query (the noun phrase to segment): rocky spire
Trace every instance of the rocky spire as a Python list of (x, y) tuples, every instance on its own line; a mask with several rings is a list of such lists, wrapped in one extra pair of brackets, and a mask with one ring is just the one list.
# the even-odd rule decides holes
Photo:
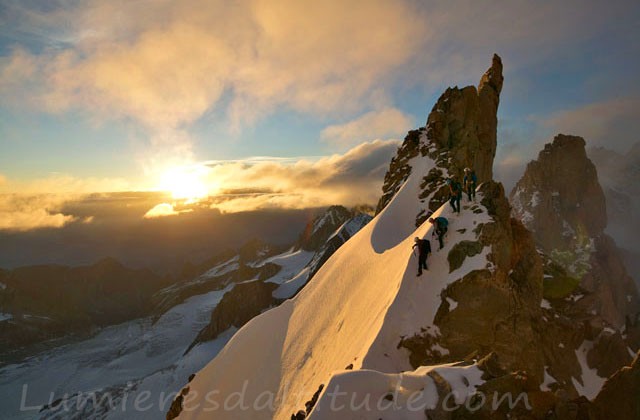
[(593, 315), (592, 322), (597, 324), (602, 320), (618, 327), (624, 324), (625, 316), (634, 317), (640, 308), (640, 303), (635, 285), (625, 270), (619, 251), (614, 242), (604, 231), (607, 223), (606, 203), (604, 194), (599, 182), (596, 168), (586, 155), (584, 138), (560, 134), (540, 152), (537, 160), (529, 163), (523, 176), (516, 185), (510, 196), (514, 216), (520, 219), (533, 234), (538, 247), (555, 263), (563, 267), (576, 282), (575, 287), (579, 287), (588, 294), (578, 302), (585, 311)]
[[(409, 132), (392, 161), (383, 186), (383, 194), (377, 206), (377, 212), (381, 211), (395, 194), (411, 172), (410, 160), (418, 155), (427, 156), (435, 162), (434, 167), (424, 176), (423, 191), (420, 196), (428, 210), (434, 211), (445, 201), (448, 194), (444, 179), (449, 176), (456, 176), (461, 182), (465, 166), (475, 169), (479, 183), (493, 179), (492, 167), (497, 145), (497, 111), (503, 82), (502, 61), (498, 55), (494, 55), (491, 66), (482, 77), (478, 87), (473, 86), (448, 88), (439, 98), (429, 115), (425, 127)], [(426, 211), (417, 215), (416, 220), (417, 225), (424, 221)]]
[(598, 180), (596, 168), (586, 155), (584, 138), (560, 134), (539, 153), (538, 159), (529, 163), (523, 176), (516, 185), (510, 196), (514, 214), (533, 232), (537, 242), (546, 252), (555, 249), (574, 249), (577, 241), (599, 236), (603, 233), (607, 220), (605, 196)]

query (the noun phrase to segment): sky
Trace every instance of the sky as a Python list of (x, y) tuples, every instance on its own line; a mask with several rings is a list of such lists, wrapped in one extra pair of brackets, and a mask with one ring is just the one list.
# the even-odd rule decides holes
[[(526, 163), (558, 132), (584, 136), (590, 146), (604, 146), (623, 153), (639, 140), (640, 75), (640, 4), (636, 1), (433, 1), (393, 0), (343, 1), (91, 0), (0, 0), (0, 194), (0, 229), (29, 229), (41, 226), (62, 226), (75, 219), (56, 210), (70, 195), (114, 191), (169, 190), (177, 201), (211, 196), (228, 197), (207, 202), (226, 212), (268, 207), (299, 208), (332, 204), (375, 203), (389, 159), (408, 130), (424, 125), (430, 109), (446, 86), (477, 84), (496, 52), (503, 58), (505, 79), (499, 111), (498, 152), (495, 167), (497, 178), (511, 186)], [(144, 215), (148, 218), (181, 214), (174, 202), (162, 202)], [(36, 201), (16, 198), (16, 194), (44, 195)]]

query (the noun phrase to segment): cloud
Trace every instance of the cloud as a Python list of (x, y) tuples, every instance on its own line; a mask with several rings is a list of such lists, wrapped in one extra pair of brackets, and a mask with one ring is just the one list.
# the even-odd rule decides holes
[(143, 218), (148, 219), (178, 215), (182, 213), (191, 212), (191, 209), (180, 210), (176, 210), (173, 204), (165, 203), (160, 203), (152, 208), (144, 214)]
[(48, 177), (30, 180), (23, 180), (19, 181), (5, 177), (0, 174), (0, 230), (24, 231), (42, 228), (59, 228), (73, 222), (90, 223), (93, 219), (89, 217), (77, 217), (63, 212), (64, 206), (68, 203), (74, 201), (87, 194), (99, 192), (125, 191), (130, 189), (130, 183), (122, 179), (100, 178), (91, 177), (87, 178), (79, 178), (62, 174), (54, 174)]
[(400, 142), (395, 140), (376, 140), (358, 145), (344, 153), (312, 159), (308, 158), (301, 159), (258, 157), (241, 160), (202, 162), (199, 171), (203, 185), (209, 189), (212, 195), (198, 200), (185, 199), (168, 202), (167, 196), (159, 192), (139, 193), (111, 193), (121, 187), (121, 191), (128, 191), (131, 185), (117, 179), (77, 178), (66, 175), (53, 175), (47, 178), (18, 182), (7, 179), (4, 186), (0, 186), (0, 229), (27, 230), (48, 227), (62, 227), (73, 222), (92, 223), (97, 217), (101, 220), (119, 214), (123, 207), (135, 204), (135, 210), (141, 209), (137, 217), (149, 219), (214, 209), (229, 213), (268, 209), (300, 209), (340, 204), (348, 206), (360, 204), (375, 204), (379, 197), (384, 176)]
[(593, 103), (573, 109), (559, 111), (541, 120), (541, 124), (547, 129), (555, 133), (562, 133), (583, 136), (590, 146), (602, 146), (620, 152), (626, 152), (630, 145), (640, 140), (640, 97), (630, 97), (628, 98), (619, 98)]
[(400, 142), (395, 140), (376, 140), (358, 145), (344, 153), (321, 158), (315, 161), (301, 160), (292, 164), (279, 161), (258, 161), (218, 163), (211, 167), (207, 179), (230, 192), (246, 190), (246, 185), (251, 185), (252, 191), (245, 191), (240, 194), (222, 194), (212, 198), (211, 206), (227, 212), (233, 212), (267, 208), (303, 208), (325, 206), (333, 204), (352, 205), (366, 203), (375, 204), (379, 197), (383, 180), (391, 159), (396, 152)]
[(60, 208), (64, 202), (64, 198), (52, 195), (37, 195), (37, 196), (9, 194), (0, 194), (0, 230), (23, 231), (41, 228), (59, 228), (78, 219), (71, 215), (66, 215), (60, 212)]
[(368, 112), (353, 120), (347, 123), (329, 126), (322, 130), (321, 137), (324, 141), (342, 146), (354, 145), (370, 139), (378, 139), (399, 137), (405, 134), (412, 126), (414, 122), (412, 118), (396, 108), (386, 108), (381, 110)]
[(0, 194), (29, 194), (33, 195), (40, 194), (75, 195), (104, 192), (128, 191), (135, 187), (128, 181), (122, 178), (105, 178), (91, 177), (81, 178), (66, 174), (54, 173), (46, 177), (38, 178), (27, 180), (18, 180), (4, 177), (0, 174)]
[(333, 113), (348, 109), (359, 109), (361, 101), (369, 97), (371, 89), (395, 68), (413, 55), (426, 31), (411, 3), (377, 0), (347, 5), (339, 1), (330, 1), (310, 3), (287, 0), (277, 2), (258, 0), (233, 4), (220, 1), (187, 0), (179, 2), (162, 1), (143, 7), (140, 2), (117, 1), (111, 2), (90, 1), (51, 15), (41, 14), (38, 20), (72, 24), (65, 37), (67, 42), (38, 55), (17, 48), (12, 55), (2, 59), (3, 89), (23, 84), (23, 91), (31, 95), (31, 105), (37, 104), (52, 112), (62, 112), (72, 109), (88, 110), (104, 117), (132, 118), (148, 127), (178, 128), (195, 120), (219, 103), (225, 90), (231, 93), (228, 110), (230, 118), (237, 124), (253, 120), (279, 106), (306, 112)]

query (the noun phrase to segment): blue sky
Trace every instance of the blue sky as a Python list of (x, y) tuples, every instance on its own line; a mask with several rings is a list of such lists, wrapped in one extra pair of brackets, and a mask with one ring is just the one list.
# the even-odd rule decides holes
[(544, 2), (393, 1), (341, 2), (257, 1), (238, 2), (188, 0), (184, 1), (2, 0), (0, 6), (0, 181), (7, 191), (55, 189), (61, 176), (67, 181), (63, 189), (137, 189), (155, 186), (159, 174), (171, 166), (210, 160), (241, 159), (253, 156), (312, 157), (343, 154), (364, 141), (402, 139), (407, 130), (423, 125), (436, 98), (447, 86), (476, 84), (496, 51), (505, 64), (505, 82), (499, 112), (499, 149), (496, 169), (498, 176), (510, 180), (556, 131), (583, 135), (591, 145), (603, 145), (622, 151), (638, 140), (640, 92), (637, 76), (640, 72), (640, 4), (636, 1), (591, 2), (587, 1)]

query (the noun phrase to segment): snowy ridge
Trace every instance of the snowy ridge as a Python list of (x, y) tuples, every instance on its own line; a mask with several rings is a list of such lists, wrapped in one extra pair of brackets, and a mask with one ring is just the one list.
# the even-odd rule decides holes
[[(437, 210), (433, 216), (445, 216), (451, 220), (444, 250), (434, 253), (430, 259), (430, 271), (416, 279), (417, 259), (411, 252), (414, 236), (430, 237), (431, 225), (426, 223), (414, 229), (415, 216), (423, 208), (419, 198), (422, 178), (436, 165), (430, 158), (420, 157), (410, 160), (411, 174), (392, 200), (377, 217), (340, 248), (322, 267), (310, 283), (294, 298), (255, 318), (243, 327), (220, 353), (196, 377), (189, 385), (192, 410), (184, 410), (180, 416), (183, 420), (211, 417), (211, 401), (204, 398), (208, 391), (215, 390), (219, 404), (231, 393), (242, 391), (248, 402), (267, 392), (275, 394), (276, 411), (249, 405), (243, 412), (223, 410), (215, 411), (215, 418), (268, 418), (287, 419), (310, 399), (320, 384), (327, 384), (333, 373), (352, 363), (355, 369), (370, 369), (395, 374), (410, 369), (406, 355), (396, 348), (401, 334), (416, 333), (423, 327), (433, 325), (433, 318), (442, 300), (439, 295), (443, 288), (472, 271), (489, 267), (488, 249), (465, 261), (462, 267), (449, 274), (447, 255), (453, 244), (463, 240), (476, 240), (475, 226), (490, 220), (487, 210), (480, 206), (482, 214), (465, 211), (460, 217), (450, 215), (448, 203)], [(385, 375), (371, 373), (381, 378)]]
[[(395, 419), (421, 420), (425, 418), (425, 409), (436, 409), (444, 398), (431, 374), (436, 374), (448, 382), (451, 387), (452, 404), (463, 404), (468, 395), (473, 395), (479, 385), (483, 384), (482, 371), (475, 365), (454, 367), (452, 363), (439, 366), (421, 367), (414, 371), (395, 374), (385, 374), (370, 370), (361, 370), (335, 374), (308, 419), (315, 420), (325, 419), (329, 420), (354, 419), (354, 411), (367, 412), (367, 418), (382, 418), (382, 416), (391, 416)], [(328, 394), (337, 395), (339, 398), (327, 398)]]

